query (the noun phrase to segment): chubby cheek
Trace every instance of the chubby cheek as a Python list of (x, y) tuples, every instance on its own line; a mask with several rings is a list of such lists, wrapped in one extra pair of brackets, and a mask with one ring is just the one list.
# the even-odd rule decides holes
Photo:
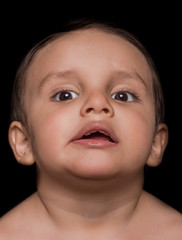
[(57, 161), (61, 160), (58, 158), (65, 159), (60, 154), (64, 154), (64, 152), (63, 151), (70, 140), (72, 135), (71, 136), (72, 129), (70, 127), (74, 125), (69, 123), (72, 119), (73, 110), (71, 116), (70, 114), (70, 110), (69, 110), (65, 108), (61, 109), (60, 108), (56, 108), (51, 111), (43, 111), (33, 119), (32, 118), (32, 122), (31, 126), (34, 138), (34, 148), (36, 148), (34, 152), (38, 153), (38, 158), (37, 160), (40, 165), (42, 160), (43, 160), (44, 164), (50, 164), (50, 161)]
[[(153, 111), (152, 107), (151, 109), (147, 109), (147, 111), (141, 109), (126, 110), (123, 115), (118, 118), (118, 123), (120, 118), (120, 123), (118, 126), (118, 132), (120, 132), (121, 145), (121, 149), (122, 153), (126, 156), (124, 160), (130, 162), (134, 165), (144, 165), (148, 158), (150, 154), (152, 146), (153, 140), (153, 136), (155, 128), (155, 121)], [(132, 158), (132, 163), (131, 161)]]

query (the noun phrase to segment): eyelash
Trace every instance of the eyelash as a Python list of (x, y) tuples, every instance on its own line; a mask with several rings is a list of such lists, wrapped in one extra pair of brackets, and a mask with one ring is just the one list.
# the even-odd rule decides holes
[[(137, 94), (127, 90), (120, 90), (112, 94), (111, 95), (112, 99), (113, 99), (119, 102), (132, 102), (139, 101), (140, 99), (138, 95)], [(80, 95), (74, 91), (66, 89), (63, 89), (61, 90), (55, 94), (53, 95), (52, 99), (55, 101), (63, 101), (61, 102), (69, 101), (75, 99)], [(67, 95), (67, 99), (63, 100), (59, 99), (56, 99), (63, 93), (71, 93), (71, 97), (73, 98), (69, 99), (70, 96)], [(113, 98), (118, 95), (116, 94), (120, 94), (121, 96), (119, 97), (125, 97), (130, 98), (128, 101), (128, 99), (124, 101), (123, 100), (115, 99)]]
[[(56, 93), (53, 97), (54, 100), (57, 101), (66, 101), (71, 100), (76, 98), (80, 95), (71, 90), (67, 90), (65, 89), (63, 90), (62, 90)], [(71, 92), (73, 97), (71, 98), (73, 99), (64, 99), (66, 100), (57, 99), (55, 98), (60, 97), (58, 96), (63, 93), (67, 94), (65, 93), (70, 93)], [(77, 97), (76, 96), (77, 94)]]
[[(120, 101), (123, 102), (132, 102), (139, 101), (139, 96), (136, 94), (132, 92), (125, 90), (122, 90), (118, 91), (115, 93), (111, 95), (113, 99), (120, 102)], [(128, 99), (123, 101), (122, 99), (114, 99), (113, 95), (114, 96), (118, 96), (116, 95), (119, 94), (121, 98), (122, 96), (123, 98), (128, 97), (126, 98)]]

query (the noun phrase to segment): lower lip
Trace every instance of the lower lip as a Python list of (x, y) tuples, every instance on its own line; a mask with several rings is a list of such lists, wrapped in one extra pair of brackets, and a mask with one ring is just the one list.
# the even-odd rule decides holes
[(108, 141), (101, 140), (91, 139), (80, 139), (78, 140), (74, 140), (73, 143), (83, 145), (88, 147), (97, 148), (101, 148), (112, 147), (117, 145), (117, 143)]

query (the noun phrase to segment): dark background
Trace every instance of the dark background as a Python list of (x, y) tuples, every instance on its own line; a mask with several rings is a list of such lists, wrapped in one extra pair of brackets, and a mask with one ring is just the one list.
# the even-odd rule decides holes
[(169, 128), (169, 143), (161, 165), (156, 168), (147, 168), (146, 175), (145, 184), (144, 188), (149, 192), (179, 211), (182, 212), (182, 189), (181, 185), (182, 181), (181, 136), (182, 131), (181, 122), (181, 105), (182, 101), (181, 97), (181, 66), (182, 62), (181, 57), (181, 31), (182, 33), (181, 24), (182, 20), (179, 6), (166, 4), (160, 8), (156, 4), (136, 7), (132, 5), (127, 7), (115, 5), (116, 4), (105, 6), (99, 10), (95, 4), (94, 10), (90, 9), (92, 4), (88, 2), (88, 6), (84, 6), (84, 10), (77, 11), (73, 5), (72, 10), (54, 6), (47, 11), (43, 7), (38, 9), (36, 6), (23, 6), (24, 8), (20, 10), (21, 6), (6, 6), (0, 10), (5, 13), (1, 21), (1, 104), (1, 143), (0, 176), (0, 215), (5, 213), (36, 190), (36, 185), (35, 166), (28, 167), (20, 165), (15, 160), (8, 143), (8, 131), (10, 111), (10, 103), (12, 83), (17, 69), (20, 63), (27, 52), (33, 45), (47, 35), (59, 31), (59, 26), (61, 22), (71, 18), (84, 17), (94, 17), (118, 22), (124, 28), (135, 34), (148, 50), (155, 61), (161, 80), (164, 91), (165, 102), (166, 106), (166, 122)]

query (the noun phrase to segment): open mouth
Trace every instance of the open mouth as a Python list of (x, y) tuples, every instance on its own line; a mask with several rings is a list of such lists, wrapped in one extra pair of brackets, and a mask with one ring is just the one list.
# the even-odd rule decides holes
[(94, 125), (89, 125), (85, 128), (81, 130), (78, 135), (74, 138), (72, 142), (90, 147), (99, 147), (99, 148), (112, 146), (116, 146), (118, 142), (119, 142), (111, 128), (108, 127), (104, 125), (96, 124), (92, 124)]
[(98, 141), (102, 141), (113, 142), (114, 144), (114, 141), (106, 132), (102, 131), (93, 131), (88, 133), (84, 135), (83, 135), (81, 139), (90, 139)]

